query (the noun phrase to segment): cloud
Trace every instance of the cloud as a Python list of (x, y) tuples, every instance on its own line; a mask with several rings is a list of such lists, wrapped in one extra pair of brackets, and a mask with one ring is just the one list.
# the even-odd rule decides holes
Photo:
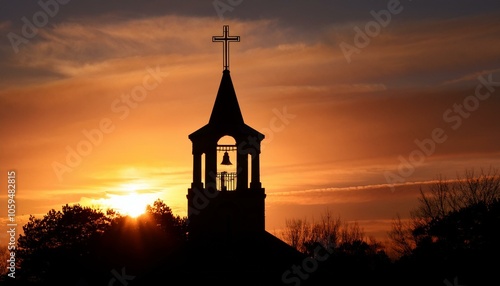
[(369, 202), (374, 203), (382, 201), (389, 201), (397, 198), (398, 200), (410, 198), (414, 198), (418, 196), (420, 187), (433, 183), (433, 181), (424, 181), (422, 182), (411, 182), (395, 185), (396, 193), (392, 192), (388, 184), (358, 186), (352, 187), (329, 187), (317, 189), (312, 189), (293, 191), (272, 192), (268, 193), (269, 200), (275, 203), (287, 203), (311, 205), (326, 205), (352, 203), (365, 203)]
[[(353, 25), (363, 26), (364, 22), (331, 26), (328, 30), (319, 29), (315, 31), (316, 37), (307, 39), (295, 36), (301, 32), (295, 27), (281, 28), (276, 20), (232, 21), (231, 29), (242, 35), (242, 44), (233, 45), (233, 51), (242, 53), (236, 62), (246, 65), (246, 71), (254, 73), (256, 69), (283, 71), (282, 80), (288, 82), (292, 79), (299, 84), (325, 86), (335, 83), (333, 89), (351, 86), (354, 91), (362, 87), (377, 87), (390, 88), (400, 86), (416, 86), (420, 84), (433, 84), (452, 81), (451, 76), (456, 78), (479, 71), (465, 69), (478, 63), (491, 66), (498, 61), (494, 43), (499, 25), (490, 25), (498, 19), (483, 15), (443, 20), (400, 21), (392, 23), (377, 36), (371, 39), (370, 45), (362, 49), (360, 54), (353, 54), (353, 64), (347, 64), (338, 44), (342, 41), (352, 42), (355, 34)], [(204, 61), (208, 60), (207, 55), (215, 55), (209, 36), (220, 30), (221, 21), (208, 17), (202, 18), (169, 15), (137, 18), (106, 17), (80, 18), (72, 21), (59, 23), (43, 30), (38, 41), (29, 42), (24, 53), (9, 60), (10, 68), (25, 70), (43, 70), (62, 77), (104, 74), (119, 70), (125, 72), (131, 68), (128, 64), (135, 58), (138, 63), (159, 58), (170, 63), (174, 60), (178, 65), (181, 57), (183, 62), (192, 64), (202, 56)], [(324, 71), (317, 74), (314, 69)], [(462, 27), (468, 27), (465, 33)], [(458, 60), (455, 55), (461, 55)]]
[[(117, 67), (121, 59), (129, 59), (138, 58), (143, 60), (149, 57), (164, 57), (175, 56), (177, 61), (181, 56), (184, 61), (201, 54), (213, 54), (214, 49), (207, 51), (207, 47), (212, 44), (209, 36), (220, 29), (220, 23), (213, 19), (176, 16), (163, 16), (159, 17), (130, 19), (118, 19), (111, 21), (107, 18), (81, 19), (57, 24), (52, 27), (42, 30), (38, 39), (25, 45), (24, 50), (11, 60), (27, 69), (39, 68), (57, 73), (63, 76), (70, 76), (106, 73)], [(237, 22), (231, 27), (242, 33), (253, 34), (264, 27), (269, 26), (270, 21), (262, 20), (253, 22)], [(245, 39), (251, 45), (253, 41), (257, 41), (255, 36), (250, 36)]]
[(442, 85), (449, 85), (464, 82), (472, 82), (477, 83), (478, 78), (481, 76), (486, 77), (490, 74), (496, 74), (500, 72), (500, 68), (496, 69), (492, 69), (479, 71), (464, 75), (458, 78), (453, 79), (443, 82)]
[[(381, 29), (380, 33), (373, 37), (368, 37), (368, 45), (359, 49), (359, 54), (352, 54), (352, 63), (346, 66), (348, 74), (352, 68), (360, 69), (363, 65), (364, 71), (356, 74), (356, 78), (363, 78), (367, 81), (382, 77), (382, 78), (393, 77), (391, 86), (417, 86), (423, 84), (428, 84), (432, 85), (451, 80), (450, 77), (462, 76), (479, 70), (470, 70), (471, 67), (482, 66), (495, 67), (498, 63), (495, 47), (499, 45), (494, 43), (500, 41), (495, 35), (499, 33), (499, 25), (491, 25), (500, 21), (492, 14), (486, 14), (445, 19), (399, 20), (394, 19), (387, 27)], [(331, 26), (325, 35), (324, 41), (336, 49), (337, 53), (342, 53), (338, 45), (342, 42), (355, 46), (354, 39), (356, 33), (353, 27), (357, 26), (363, 29), (367, 21), (347, 25)], [(412, 82), (403, 79), (406, 78), (411, 78)]]

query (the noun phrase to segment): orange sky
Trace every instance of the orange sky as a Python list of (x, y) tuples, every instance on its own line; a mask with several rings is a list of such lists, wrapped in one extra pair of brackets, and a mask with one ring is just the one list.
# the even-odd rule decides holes
[[(261, 160), (262, 183), (266, 190), (266, 222), (269, 232), (282, 228), (287, 218), (319, 217), (326, 209), (348, 220), (358, 220), (369, 234), (382, 235), (390, 226), (390, 222), (398, 213), (405, 217), (416, 204), (419, 187), (440, 174), (453, 178), (467, 168), (500, 167), (499, 84), (479, 88), (481, 93), (492, 92), (490, 97), (477, 100), (477, 105), (461, 114), (456, 105), (473, 104), (481, 78), (500, 83), (500, 19), (490, 11), (443, 17), (418, 17), (402, 12), (347, 61), (339, 46), (342, 42), (354, 44), (355, 26), (362, 27), (371, 20), (370, 6), (356, 12), (364, 17), (336, 21), (325, 19), (314, 27), (287, 25), (285, 20), (278, 17), (252, 15), (238, 18), (241, 5), (223, 22), (213, 10), (211, 16), (168, 13), (162, 15), (106, 13), (69, 15), (41, 28), (37, 35), (15, 53), (7, 39), (0, 45), (0, 81), (1, 187), (5, 190), (7, 170), (14, 169), (18, 174), (17, 212), (21, 222), (28, 214), (42, 215), (67, 203), (104, 204), (113, 198), (134, 192), (146, 201), (161, 197), (178, 215), (186, 215), (186, 193), (191, 181), (191, 143), (186, 136), (207, 123), (222, 74), (221, 44), (211, 42), (211, 36), (222, 34), (222, 24), (230, 24), (231, 34), (241, 35), (241, 42), (231, 44), (231, 74), (245, 122), (265, 135)], [(413, 165), (411, 171), (403, 170), (401, 160), (409, 161), (419, 148), (415, 141), (434, 140), (432, 150)], [(20, 19), (1, 17), (0, 34), (20, 31)], [(1, 192), (1, 220), (6, 220), (6, 192)], [(80, 148), (87, 154), (67, 162), (68, 154)], [(398, 186), (387, 180), (388, 174), (399, 175)], [(146, 90), (135, 101), (129, 94)], [(97, 135), (90, 146), (85, 134)], [(68, 169), (54, 170), (64, 164)]]

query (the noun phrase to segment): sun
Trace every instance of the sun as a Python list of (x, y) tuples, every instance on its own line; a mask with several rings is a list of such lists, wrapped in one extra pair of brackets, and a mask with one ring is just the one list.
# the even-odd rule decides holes
[(125, 184), (119, 187), (123, 194), (109, 195), (108, 198), (104, 199), (102, 203), (108, 207), (113, 209), (117, 211), (118, 213), (135, 218), (145, 213), (147, 205), (152, 205), (155, 199), (153, 194), (147, 193), (149, 194), (140, 193), (140, 190), (148, 189), (148, 185), (143, 184), (132, 183), (134, 184)]
[(110, 197), (109, 200), (110, 207), (114, 209), (123, 215), (127, 215), (135, 218), (146, 212), (146, 207), (149, 203), (144, 196), (136, 193), (137, 192), (133, 192), (125, 195), (118, 195)]

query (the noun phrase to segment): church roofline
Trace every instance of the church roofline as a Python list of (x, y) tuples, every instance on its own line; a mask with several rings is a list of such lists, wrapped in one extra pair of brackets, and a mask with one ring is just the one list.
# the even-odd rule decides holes
[(227, 126), (223, 129), (219, 126), (215, 126), (209, 123), (189, 135), (189, 139), (194, 140), (198, 138), (205, 137), (210, 136), (208, 135), (213, 135), (220, 138), (226, 135), (235, 137), (242, 136), (254, 136), (260, 141), (266, 136), (253, 128), (245, 124), (240, 125), (236, 126), (235, 125), (231, 126)]

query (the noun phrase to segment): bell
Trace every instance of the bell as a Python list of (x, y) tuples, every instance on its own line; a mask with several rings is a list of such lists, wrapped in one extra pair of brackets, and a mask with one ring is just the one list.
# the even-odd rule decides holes
[(232, 163), (230, 161), (229, 155), (227, 151), (226, 151), (223, 156), (223, 161), (222, 159), (221, 165), (232, 165)]

